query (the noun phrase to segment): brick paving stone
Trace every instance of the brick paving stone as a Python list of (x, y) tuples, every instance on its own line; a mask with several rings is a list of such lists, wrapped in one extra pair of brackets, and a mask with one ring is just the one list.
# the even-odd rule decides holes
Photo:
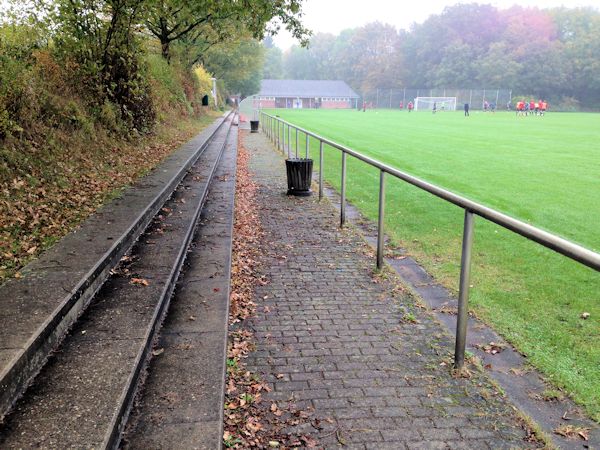
[[(373, 252), (353, 227), (340, 228), (337, 213), (329, 201), (318, 202), (317, 196), (301, 198), (287, 196), (284, 161), (263, 134), (244, 133), (244, 144), (251, 154), (251, 172), (259, 186), (260, 218), (268, 245), (262, 256), (262, 269), (267, 283), (256, 288), (256, 297), (259, 301), (257, 316), (249, 325), (256, 331), (257, 349), (248, 358), (248, 367), (263, 376), (273, 387), (267, 398), (293, 401), (298, 405), (314, 408), (313, 417), (334, 421), (329, 427), (304, 429), (325, 448), (351, 448), (386, 449), (509, 448), (526, 448), (536, 446), (524, 440), (526, 433), (517, 423), (510, 405), (500, 396), (491, 397), (488, 392), (495, 392), (485, 375), (473, 370), (471, 378), (453, 379), (449, 366), (453, 341), (430, 313), (416, 306), (413, 298), (394, 289), (394, 280), (373, 279)], [(410, 312), (417, 322), (402, 320)]]

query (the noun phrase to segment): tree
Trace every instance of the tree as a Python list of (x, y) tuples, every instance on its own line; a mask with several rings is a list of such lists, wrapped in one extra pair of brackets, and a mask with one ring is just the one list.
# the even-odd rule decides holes
[(238, 38), (236, 41), (214, 46), (205, 55), (204, 67), (209, 71), (217, 78), (223, 80), (225, 88), (228, 92), (246, 96), (254, 94), (259, 91), (263, 68), (265, 48), (256, 40), (246, 36)]
[(467, 44), (459, 40), (455, 40), (445, 47), (445, 53), (438, 65), (436, 69), (427, 75), (428, 81), (428, 86), (444, 88), (449, 87), (463, 87), (470, 86), (475, 78), (474, 67), (475, 66), (474, 49)]
[(150, 128), (155, 119), (142, 57), (144, 50), (141, 44), (141, 36), (137, 31), (145, 16), (147, 0), (34, 0), (32, 18), (37, 14), (48, 23), (47, 29), (50, 30), (54, 52), (65, 66), (69, 66), (74, 80), (73, 84), (85, 91), (100, 105), (106, 100), (118, 105), (122, 117), (130, 127), (142, 131)]
[(590, 8), (584, 8), (570, 9), (561, 8), (550, 11), (557, 28), (558, 39), (562, 46), (561, 59), (560, 63), (564, 73), (564, 82), (561, 87), (561, 91), (564, 96), (577, 98), (583, 105), (596, 108), (600, 106), (600, 80), (598, 76), (600, 72), (600, 13)]
[(516, 60), (512, 52), (513, 49), (505, 42), (498, 42), (490, 45), (488, 52), (477, 60), (474, 66), (476, 77), (472, 78), (478, 80), (480, 86), (501, 87), (507, 86), (514, 87), (518, 87), (520, 82), (523, 71), (523, 64)]
[(283, 56), (284, 77), (290, 79), (300, 79), (304, 80), (313, 79), (318, 79), (319, 77), (314, 56), (304, 48), (303, 48), (294, 44)]
[(281, 79), (283, 76), (283, 53), (279, 48), (273, 45), (272, 37), (268, 36), (263, 41), (263, 45), (265, 48), (265, 61), (263, 71), (263, 78), (268, 79)]
[(170, 56), (170, 47), (173, 42), (191, 36), (196, 40), (208, 40), (215, 39), (219, 42), (226, 40), (229, 34), (229, 27), (233, 24), (249, 32), (255, 39), (261, 39), (266, 35), (274, 34), (283, 26), (301, 41), (305, 42), (309, 34), (308, 30), (300, 22), (302, 0), (252, 0), (224, 2), (217, 0), (154, 0), (149, 6), (149, 12), (146, 24), (149, 31), (159, 39), (163, 56), (168, 60)]
[(353, 30), (347, 30), (341, 33), (339, 40), (334, 49), (334, 65), (339, 78), (345, 79), (354, 89), (364, 92), (380, 87), (401, 87), (404, 74), (404, 57), (401, 51), (401, 42), (400, 35), (393, 26), (376, 22)]

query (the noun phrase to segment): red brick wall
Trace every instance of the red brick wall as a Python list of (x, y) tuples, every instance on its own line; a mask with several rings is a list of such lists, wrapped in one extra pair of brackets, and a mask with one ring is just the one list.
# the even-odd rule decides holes
[(252, 105), (256, 108), (275, 108), (275, 100), (254, 100)]
[[(277, 98), (276, 100), (256, 99), (253, 102), (253, 108), (284, 108), (288, 105), (292, 105), (295, 99)], [(321, 102), (321, 108), (330, 109), (341, 109), (354, 108), (354, 100), (350, 99), (349, 101), (337, 101), (325, 100)], [(302, 99), (302, 104), (303, 108), (309, 108), (314, 107), (314, 99)]]
[(325, 109), (340, 109), (353, 108), (353, 105), (351, 101), (347, 102), (337, 101), (323, 101), (321, 107)]

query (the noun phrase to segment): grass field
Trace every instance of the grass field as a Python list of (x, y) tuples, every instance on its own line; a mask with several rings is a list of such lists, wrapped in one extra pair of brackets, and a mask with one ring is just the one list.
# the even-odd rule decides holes
[[(600, 252), (600, 115), (550, 113), (543, 117), (519, 117), (507, 112), (492, 113), (473, 112), (466, 119), (461, 112), (425, 113), (390, 111), (277, 110), (276, 115), (402, 170)], [(595, 421), (600, 421), (600, 274), (476, 216), (470, 305), (477, 315), (490, 324), (528, 357), (529, 361), (586, 408)], [(386, 191), (386, 231), (396, 245), (403, 247), (442, 283), (457, 292), (463, 215), (462, 210), (389, 176)], [(379, 172), (359, 161), (348, 158), (347, 198), (369, 217), (376, 219)], [(337, 150), (326, 148), (324, 170), (326, 180), (339, 189), (341, 156)], [(313, 142), (312, 155), (318, 164), (317, 146)], [(300, 134), (300, 147), (304, 155), (304, 136)], [(586, 321), (580, 317), (584, 311), (592, 315)]]

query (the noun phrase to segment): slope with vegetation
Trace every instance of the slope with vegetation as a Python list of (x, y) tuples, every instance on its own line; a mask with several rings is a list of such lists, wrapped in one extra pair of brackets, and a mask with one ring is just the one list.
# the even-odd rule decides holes
[(16, 1), (0, 21), (0, 281), (8, 276), (20, 276), (18, 270), (29, 260), (66, 233), (108, 199), (153, 167), (181, 143), (213, 120), (216, 105), (202, 106), (202, 97), (211, 93), (213, 76), (218, 77), (219, 106), (229, 94), (246, 94), (255, 89), (261, 74), (263, 51), (257, 40), (277, 29), (272, 23), (272, 18), (301, 38), (307, 33), (299, 22), (301, 0), (287, 0), (274, 3), (267, 0), (228, 3), (209, 0), (191, 2), (175, 0), (33, 0), (28, 3)]

